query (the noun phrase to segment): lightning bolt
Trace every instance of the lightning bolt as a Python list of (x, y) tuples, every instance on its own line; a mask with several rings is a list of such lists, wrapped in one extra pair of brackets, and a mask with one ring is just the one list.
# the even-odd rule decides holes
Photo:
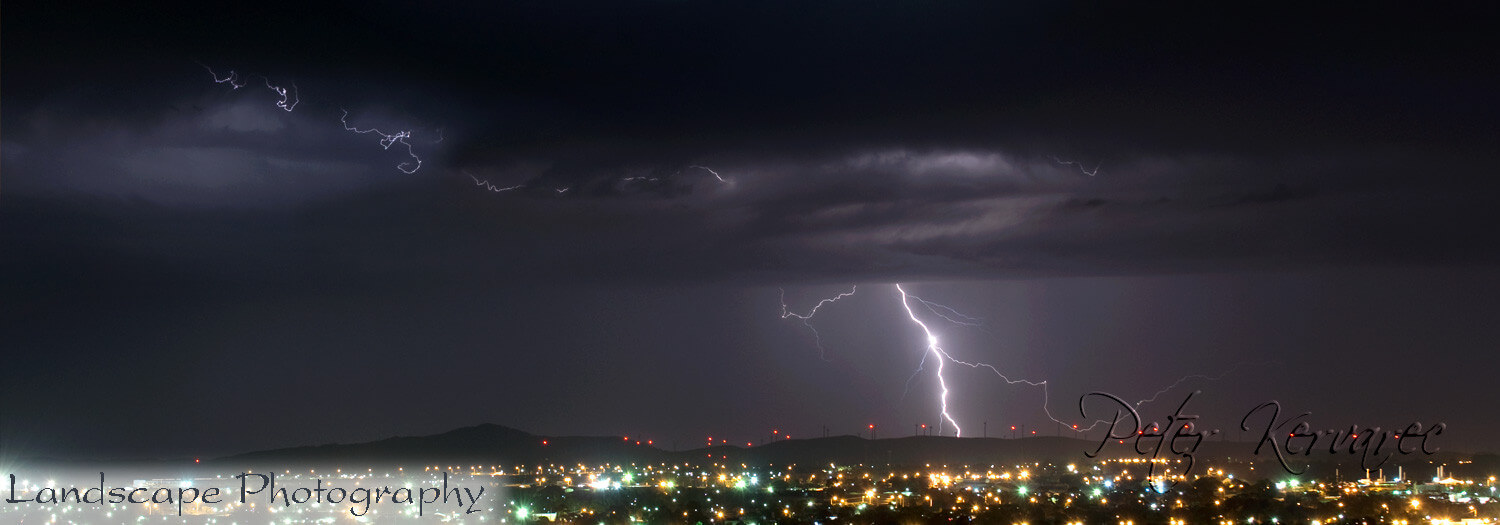
[(925, 300), (913, 294), (908, 294), (910, 298), (916, 300), (934, 314), (954, 324), (965, 326), (980, 327), (982, 326), (979, 319), (968, 316), (959, 312), (947, 306)]
[[(938, 432), (941, 436), (943, 420), (947, 422), (955, 428), (955, 437), (961, 437), (961, 427), (948, 411), (947, 399), (950, 392), (944, 374), (944, 363), (949, 360), (960, 362), (946, 353), (939, 345), (939, 341), (926, 324), (918, 318), (910, 305), (910, 297), (899, 283), (895, 287), (900, 294), (902, 305), (909, 317), (922, 331), (926, 335), (927, 351), (924, 355), (922, 363), (925, 367), (926, 357), (928, 353), (939, 358), (935, 374), (939, 381), (940, 390), (939, 401), (941, 418), (939, 422)], [(921, 299), (916, 299), (925, 304)]]
[(1091, 170), (1086, 169), (1083, 163), (1072, 161), (1065, 161), (1053, 155), (1052, 158), (1056, 163), (1063, 165), (1069, 165), (1076, 166), (1080, 171), (1082, 173), (1089, 176), (1096, 176), (1102, 163), (1102, 161)]
[[(413, 146), (407, 141), (413, 137), (411, 130), (402, 130), (395, 133), (386, 133), (376, 128), (362, 129), (352, 126), (347, 121), (348, 111), (340, 107), (342, 113), (340, 120), (345, 130), (360, 134), (374, 133), (380, 136), (379, 143), (384, 150), (398, 144), (404, 147), (411, 160), (397, 165), (397, 169), (408, 174), (414, 173), (422, 167), (423, 160), (415, 154)], [(279, 97), (275, 106), (291, 113), (300, 101), (299, 90), (294, 82), (285, 87), (272, 83), (269, 78), (263, 75), (257, 75), (262, 77), (265, 86)], [(207, 65), (200, 62), (198, 64), (208, 71), (216, 84), (228, 83), (235, 91), (245, 85), (238, 73), (232, 70), (223, 78)], [(477, 185), (493, 191), (507, 191), (520, 187), (499, 187), (471, 176)], [(430, 142), (436, 144), (443, 142), (445, 138), (441, 128), (436, 128), (437, 139)]]
[(232, 90), (237, 90), (246, 84), (240, 80), (239, 75), (233, 70), (229, 71), (227, 76), (220, 78), (218, 74), (214, 72), (212, 68), (204, 64), (198, 63), (211, 74), (213, 81), (217, 84), (222, 84), (227, 83), (231, 86)]
[(1215, 376), (1210, 376), (1202, 374), (1191, 374), (1183, 376), (1173, 383), (1157, 392), (1150, 397), (1136, 402), (1136, 407), (1156, 401), (1160, 396), (1180, 385), (1190, 380), (1196, 379), (1200, 379), (1208, 381), (1219, 381), (1244, 365), (1253, 364), (1280, 364), (1276, 362), (1253, 363), (1249, 362), (1240, 362), (1235, 364), (1223, 372)]
[(495, 185), (486, 180), (481, 179), (465, 171), (463, 173), (473, 179), (476, 186), (479, 186), (490, 191), (498, 193), (520, 189), (525, 187), (524, 183), (507, 187), (503, 187)]
[(851, 291), (839, 294), (833, 297), (822, 299), (805, 314), (800, 314), (790, 311), (785, 299), (785, 289), (779, 289), (781, 298), (781, 319), (797, 318), (813, 333), (816, 345), (820, 352), (820, 358), (826, 361), (830, 360), (826, 357), (826, 351), (822, 343), (820, 334), (815, 327), (811, 324), (811, 320), (818, 310), (824, 306), (855, 294), (858, 286), (851, 286)]
[(692, 165), (687, 168), (690, 169), (700, 169), (706, 171), (710, 174), (721, 183), (727, 183), (730, 181), (727, 180), (718, 173), (712, 169), (705, 166), (697, 165)]
[(265, 81), (265, 85), (279, 96), (280, 100), (276, 102), (277, 107), (283, 109), (288, 112), (292, 111), (299, 101), (297, 90), (295, 83), (291, 84), (290, 92), (287, 88), (271, 84), (269, 78), (262, 76), (263, 80)]
[(374, 133), (380, 136), (379, 144), (385, 149), (390, 149), (393, 145), (400, 144), (406, 148), (408, 155), (414, 160), (398, 164), (397, 169), (408, 174), (414, 173), (421, 167), (422, 161), (414, 152), (412, 146), (407, 141), (411, 136), (411, 131), (407, 130), (398, 131), (392, 135), (381, 131), (376, 128), (360, 129), (347, 124), (348, 111), (342, 108), (343, 114), (340, 119), (343, 124), (345, 130), (360, 134)]
[[(1078, 433), (1086, 432), (1108, 421), (1096, 420), (1085, 427), (1070, 424), (1055, 416), (1050, 409), (1050, 383), (1045, 380), (1036, 381), (1010, 378), (996, 367), (987, 363), (966, 361), (955, 358), (941, 346), (939, 338), (930, 326), (919, 317), (911, 302), (916, 302), (937, 317), (961, 326), (980, 326), (977, 319), (961, 313), (950, 307), (926, 300), (907, 292), (901, 284), (894, 284), (895, 289), (900, 297), (901, 304), (910, 321), (918, 327), (925, 336), (926, 347), (917, 369), (907, 380), (903, 398), (909, 393), (912, 381), (926, 369), (930, 357), (935, 359), (937, 364), (934, 372), (939, 384), (938, 406), (940, 416), (938, 430), (940, 435), (945, 424), (952, 425), (955, 431), (955, 437), (961, 437), (962, 428), (949, 411), (948, 398), (951, 392), (945, 373), (945, 364), (950, 363), (975, 368), (987, 368), (1008, 385), (1020, 384), (1041, 388), (1043, 395), (1042, 411), (1048, 419)], [(852, 287), (849, 292), (821, 300), (804, 315), (790, 311), (785, 302), (785, 291), (781, 289), (782, 305), (782, 319), (797, 318), (813, 332), (819, 349), (823, 350), (820, 335), (810, 321), (820, 308), (854, 294), (857, 288)], [(1217, 376), (1194, 374), (1186, 375), (1147, 399), (1136, 402), (1136, 407), (1151, 402), (1163, 394), (1192, 379), (1217, 381), (1247, 363), (1239, 363)]]

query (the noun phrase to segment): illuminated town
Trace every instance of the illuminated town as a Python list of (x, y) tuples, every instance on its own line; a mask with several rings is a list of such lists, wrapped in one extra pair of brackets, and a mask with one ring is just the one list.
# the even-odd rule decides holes
[[(1248, 478), (1253, 462), (1216, 466), (1194, 475), (1145, 476), (1153, 459), (1123, 458), (1090, 462), (993, 465), (758, 465), (722, 463), (558, 465), (432, 465), (383, 471), (307, 470), (278, 472), (277, 482), (289, 488), (310, 486), (315, 479), (323, 486), (359, 487), (398, 486), (413, 489), (436, 486), (445, 479), (454, 486), (485, 487), (487, 495), (471, 510), (432, 502), (422, 512), (414, 505), (392, 505), (387, 502), (292, 503), (256, 494), (242, 504), (232, 475), (135, 481), (146, 489), (221, 486), (229, 488), (220, 504), (188, 503), (179, 510), (173, 503), (111, 505), (14, 503), (0, 508), (7, 523), (90, 524), (127, 523), (282, 524), (430, 522), (493, 523), (911, 523), (958, 522), (1010, 524), (1045, 523), (1085, 524), (1426, 523), (1496, 523), (1500, 516), (1496, 477), (1365, 478), (1338, 480), (1283, 476), (1260, 479)], [(32, 494), (55, 481), (19, 480), (17, 494)], [(1157, 472), (1180, 465), (1180, 460), (1157, 460)]]

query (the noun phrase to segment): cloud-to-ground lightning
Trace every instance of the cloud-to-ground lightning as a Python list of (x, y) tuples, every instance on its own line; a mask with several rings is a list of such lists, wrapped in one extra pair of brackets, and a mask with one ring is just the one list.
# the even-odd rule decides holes
[(278, 95), (281, 99), (276, 102), (276, 106), (290, 113), (300, 100), (295, 83), (292, 83), (290, 88), (274, 85), (270, 82), (268, 77), (263, 76), (266, 86)]
[(1099, 170), (1102, 165), (1102, 161), (1096, 165), (1092, 170), (1087, 169), (1083, 163), (1075, 161), (1066, 161), (1056, 156), (1052, 156), (1052, 159), (1057, 163), (1063, 165), (1071, 165), (1077, 167), (1081, 173), (1090, 176), (1096, 176)]
[[(951, 393), (945, 373), (945, 364), (949, 362), (974, 368), (986, 368), (1010, 385), (1021, 384), (1041, 388), (1043, 394), (1042, 411), (1048, 419), (1076, 432), (1085, 432), (1108, 421), (1096, 420), (1085, 426), (1072, 425), (1053, 415), (1050, 409), (1050, 386), (1047, 380), (1036, 381), (1010, 378), (993, 365), (957, 359), (941, 346), (940, 339), (930, 326), (918, 315), (918, 310), (912, 307), (913, 301), (927, 308), (933, 315), (955, 324), (965, 326), (978, 326), (977, 319), (961, 313), (950, 307), (926, 300), (907, 292), (902, 285), (896, 283), (895, 288), (900, 297), (901, 304), (910, 321), (918, 327), (925, 337), (926, 346), (917, 369), (908, 379), (903, 397), (910, 391), (911, 382), (926, 369), (929, 358), (935, 358), (937, 363), (935, 374), (938, 380), (940, 392), (938, 398), (940, 419), (938, 433), (942, 434), (942, 425), (948, 424), (953, 426), (956, 437), (961, 437), (962, 428), (957, 421), (949, 412), (948, 398)], [(819, 332), (813, 327), (810, 321), (820, 308), (854, 294), (856, 289), (852, 287), (849, 292), (821, 300), (805, 314), (792, 313), (785, 303), (785, 293), (782, 289), (782, 318), (797, 318), (813, 332), (820, 351), (823, 349)], [(1148, 398), (1137, 402), (1136, 407), (1151, 402), (1161, 395), (1192, 379), (1219, 380), (1245, 363), (1241, 363), (1216, 376), (1193, 374), (1185, 376)]]
[(350, 125), (347, 121), (349, 112), (341, 108), (343, 114), (340, 119), (343, 124), (345, 130), (360, 134), (374, 133), (381, 137), (379, 143), (384, 150), (398, 143), (406, 147), (408, 155), (414, 160), (398, 164), (397, 169), (408, 174), (415, 173), (421, 166), (423, 160), (414, 153), (412, 145), (406, 141), (411, 137), (411, 131), (404, 130), (391, 134), (383, 132), (376, 128), (360, 129)]
[(826, 351), (822, 343), (820, 334), (815, 327), (811, 324), (811, 320), (820, 308), (844, 298), (854, 295), (857, 290), (857, 286), (851, 286), (851, 290), (829, 298), (822, 299), (805, 314), (799, 314), (791, 311), (786, 303), (784, 289), (780, 289), (782, 310), (781, 318), (785, 319), (790, 317), (799, 319), (813, 333), (816, 346), (820, 352), (820, 358), (828, 362)]
[(934, 335), (925, 323), (920, 320), (910, 306), (908, 296), (901, 285), (897, 284), (896, 289), (902, 296), (902, 305), (913, 322), (920, 327), (926, 337), (927, 351), (938, 357), (936, 375), (939, 381), (940, 391), (939, 398), (941, 419), (939, 420), (938, 435), (942, 434), (942, 424), (944, 420), (953, 425), (955, 432), (955, 437), (961, 437), (961, 428), (957, 422), (948, 412), (947, 400), (949, 391), (944, 373), (944, 358), (951, 359), (940, 347), (938, 338)]

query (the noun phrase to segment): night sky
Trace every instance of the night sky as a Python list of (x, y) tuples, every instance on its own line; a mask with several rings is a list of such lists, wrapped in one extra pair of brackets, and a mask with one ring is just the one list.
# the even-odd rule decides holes
[[(1161, 420), (1194, 388), (1193, 411), (1231, 435), (1246, 411), (1272, 398), (1324, 428), (1447, 422), (1444, 450), (1496, 450), (1500, 327), (1500, 170), (1500, 50), (1490, 13), (1425, 4), (1400, 9), (1255, 3), (881, 2), (502, 2), (460, 5), (375, 1), (313, 6), (282, 2), (125, 6), (26, 1), (4, 6), (0, 67), (0, 436), (14, 451), (70, 457), (209, 456), (282, 446), (371, 440), (494, 422), (542, 434), (633, 435), (688, 449), (710, 436), (757, 442), (775, 428), (794, 437), (854, 433), (873, 423), (889, 438), (938, 421), (937, 382), (921, 331), (906, 315), (894, 286), (978, 320), (967, 327), (916, 308), (954, 358), (991, 364), (1013, 379), (1047, 380), (1048, 409), (1063, 421), (1079, 421), (1078, 396), (1098, 389), (1138, 400), (1187, 378), (1143, 411)], [(1022, 424), (1049, 434), (1041, 389), (948, 362), (949, 409), (969, 436)], [(855, 295), (822, 307), (808, 328), (781, 308), (801, 313), (857, 284)], [(342, 124), (351, 126), (412, 134), (390, 149)], [(268, 84), (295, 87), (297, 105), (285, 112)], [(407, 144), (423, 164), (405, 174)], [(245, 87), (213, 81), (234, 70)]]

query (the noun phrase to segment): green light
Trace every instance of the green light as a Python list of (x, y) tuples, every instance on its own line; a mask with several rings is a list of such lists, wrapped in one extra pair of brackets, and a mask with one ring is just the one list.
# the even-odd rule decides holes
[(515, 512), (518, 519), (525, 520), (529, 516), (529, 512), (527, 508), (523, 507), (518, 507)]
[(1018, 488), (1018, 493), (1023, 496), (1027, 494), (1027, 489), (1025, 486), (1021, 486), (1019, 487)]

